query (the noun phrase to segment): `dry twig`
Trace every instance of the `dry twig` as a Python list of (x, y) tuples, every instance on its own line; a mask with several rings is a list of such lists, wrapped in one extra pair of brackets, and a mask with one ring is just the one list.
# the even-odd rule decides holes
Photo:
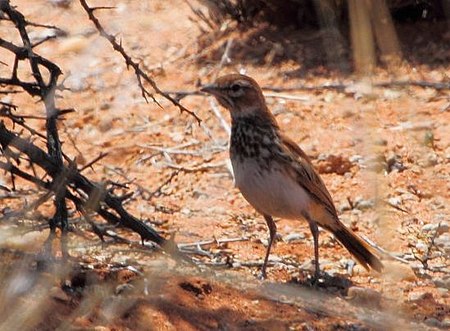
[(137, 78), (140, 89), (141, 89), (142, 96), (148, 103), (148, 96), (156, 103), (159, 104), (152, 93), (151, 93), (143, 86), (143, 81), (148, 82), (155, 92), (163, 97), (179, 108), (181, 112), (185, 112), (194, 117), (200, 125), (201, 120), (195, 113), (189, 110), (182, 105), (174, 98), (173, 98), (167, 93), (161, 90), (156, 84), (154, 80), (150, 77), (140, 68), (139, 64), (132, 59), (127, 53), (120, 42), (116, 41), (116, 37), (106, 32), (106, 31), (98, 19), (94, 14), (95, 10), (102, 9), (109, 9), (104, 7), (90, 7), (85, 0), (80, 0), (80, 3), (88, 15), (89, 19), (93, 22), (100, 35), (109, 41), (113, 47), (113, 49), (121, 54), (125, 61), (127, 68), (132, 67)]

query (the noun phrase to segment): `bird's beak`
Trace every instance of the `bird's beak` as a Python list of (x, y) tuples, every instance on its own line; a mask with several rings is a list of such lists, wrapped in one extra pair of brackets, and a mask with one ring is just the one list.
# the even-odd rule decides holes
[(214, 84), (208, 84), (203, 86), (200, 90), (202, 92), (204, 92), (216, 96), (214, 95), (219, 95), (221, 90), (217, 85), (213, 83)]

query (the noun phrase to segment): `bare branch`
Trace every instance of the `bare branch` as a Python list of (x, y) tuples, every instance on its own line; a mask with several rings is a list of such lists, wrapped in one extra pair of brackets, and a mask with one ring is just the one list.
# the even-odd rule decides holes
[(90, 7), (85, 0), (80, 0), (80, 3), (88, 15), (89, 19), (93, 22), (100, 35), (109, 41), (115, 51), (119, 52), (124, 59), (127, 67), (132, 67), (137, 78), (139, 87), (140, 87), (143, 98), (148, 102), (147, 97), (150, 97), (153, 101), (159, 105), (158, 101), (154, 97), (149, 91), (147, 91), (143, 85), (142, 81), (148, 82), (154, 91), (179, 108), (181, 112), (185, 112), (194, 117), (200, 125), (201, 120), (195, 113), (189, 110), (182, 105), (174, 98), (167, 93), (159, 89), (154, 80), (147, 75), (140, 67), (138, 63), (134, 61), (127, 53), (120, 42), (117, 42), (116, 37), (106, 32), (106, 31), (100, 22), (94, 14), (95, 9), (100, 7)]

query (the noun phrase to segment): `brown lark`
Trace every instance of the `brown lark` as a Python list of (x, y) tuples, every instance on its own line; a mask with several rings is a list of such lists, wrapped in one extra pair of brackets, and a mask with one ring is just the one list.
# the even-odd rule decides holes
[(319, 278), (320, 269), (319, 267), (318, 226), (330, 231), (367, 270), (371, 268), (381, 272), (383, 266), (378, 257), (374, 255), (368, 245), (343, 224), (339, 219), (331, 197), (324, 183), (313, 167), (309, 158), (298, 145), (282, 133), (279, 126), (267, 106), (261, 90), (256, 81), (249, 77), (237, 74), (231, 74), (219, 78), (212, 84), (203, 87), (202, 90), (214, 96), (222, 106), (230, 111), (232, 122), (232, 129), (230, 145), (230, 156), (237, 186), (246, 200), (264, 217), (269, 229), (270, 237), (262, 269), (262, 276), (266, 278), (266, 268), (271, 248), (276, 232), (276, 225), (272, 217), (292, 219), (303, 219), (307, 221), (313, 236), (315, 264), (315, 279)]

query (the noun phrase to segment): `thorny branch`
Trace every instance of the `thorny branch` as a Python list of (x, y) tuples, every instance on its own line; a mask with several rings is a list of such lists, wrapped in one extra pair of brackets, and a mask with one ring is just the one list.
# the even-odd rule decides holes
[[(99, 196), (100, 185), (93, 183), (75, 169), (69, 169), (63, 165), (63, 172), (67, 174), (67, 185), (76, 192), (80, 191), (84, 193), (87, 198), (83, 199), (76, 196), (68, 190), (65, 193), (65, 198), (73, 201), (78, 209), (84, 208), (87, 204), (103, 218), (111, 224), (122, 225), (132, 230), (140, 235), (142, 240), (150, 240), (161, 246), (166, 251), (172, 254), (176, 254), (177, 250), (174, 244), (166, 240), (162, 237), (152, 228), (127, 212), (122, 205), (122, 200), (116, 196), (106, 191), (101, 192), (100, 198), (93, 200), (95, 196)], [(19, 137), (7, 129), (4, 124), (0, 122), (0, 144), (4, 150), (14, 148), (24, 154), (35, 164), (42, 168), (53, 178), (60, 172), (59, 167), (50, 156), (41, 149), (26, 140)], [(0, 168), (4, 169), (31, 182), (45, 189), (53, 190), (51, 183), (42, 180), (21, 170), (11, 164), (0, 162)], [(107, 208), (112, 209), (115, 213), (108, 211)]]
[(148, 82), (155, 92), (163, 97), (174, 105), (179, 108), (181, 112), (185, 112), (194, 117), (200, 125), (201, 119), (193, 112), (189, 110), (179, 103), (179, 101), (160, 89), (152, 78), (147, 75), (140, 67), (138, 63), (134, 61), (127, 53), (120, 42), (117, 41), (116, 37), (106, 32), (106, 31), (98, 19), (94, 14), (95, 10), (102, 9), (110, 9), (103, 7), (90, 7), (85, 0), (80, 0), (81, 5), (88, 15), (89, 19), (93, 22), (100, 35), (109, 41), (113, 47), (113, 49), (121, 54), (125, 61), (127, 68), (132, 67), (137, 78), (139, 87), (140, 87), (143, 98), (148, 102), (148, 97), (158, 104), (159, 104), (152, 93), (151, 93), (143, 86), (143, 81)]
[[(174, 256), (183, 258), (172, 240), (167, 240), (160, 235), (149, 225), (130, 214), (123, 206), (124, 198), (114, 195), (104, 184), (92, 182), (80, 173), (87, 167), (91, 166), (105, 155), (102, 154), (80, 170), (76, 168), (76, 163), (63, 153), (57, 126), (63, 115), (75, 111), (71, 109), (58, 109), (55, 102), (55, 93), (57, 89), (58, 79), (62, 72), (57, 65), (34, 52), (26, 26), (45, 27), (49, 26), (28, 22), (19, 11), (10, 6), (9, 0), (0, 0), (0, 10), (3, 14), (2, 20), (10, 21), (18, 31), (23, 45), (17, 45), (0, 37), (0, 48), (12, 53), (14, 58), (10, 77), (0, 77), (0, 87), (17, 87), (34, 97), (38, 97), (45, 107), (46, 117), (16, 115), (18, 107), (11, 103), (2, 101), (0, 105), (0, 116), (8, 119), (14, 129), (16, 125), (28, 131), (31, 135), (30, 140), (24, 139), (22, 135), (23, 130), (18, 133), (8, 129), (4, 122), (0, 121), (0, 155), (3, 159), (0, 163), (0, 168), (11, 174), (13, 191), (15, 188), (14, 177), (19, 177), (47, 191), (46, 198), (54, 195), (56, 211), (49, 223), (53, 233), (57, 226), (61, 227), (63, 236), (69, 229), (67, 200), (72, 201), (76, 209), (86, 217), (96, 213), (107, 222), (115, 226), (123, 226), (139, 234), (142, 241), (149, 240), (157, 244), (165, 251)], [(147, 81), (157, 92), (170, 100), (182, 110), (191, 114), (199, 121), (197, 117), (159, 89), (156, 85), (125, 52), (112, 36), (108, 39), (125, 58), (127, 65), (133, 67), (144, 96), (152, 96), (142, 85), (142, 80)], [(17, 75), (20, 61), (28, 62), (34, 81), (24, 81)], [(42, 134), (25, 123), (27, 118), (44, 119), (46, 123), (46, 135)], [(37, 146), (31, 141), (37, 137), (44, 139), (47, 145), (47, 152)], [(94, 8), (89, 10), (90, 18), (95, 18), (97, 28), (102, 26), (93, 15)], [(35, 209), (47, 199), (37, 199), (33, 205)], [(6, 95), (22, 91), (10, 89), (1, 92)], [(35, 170), (35, 165), (45, 172), (44, 177)], [(65, 241), (62, 237), (62, 252), (66, 255)], [(91, 217), (90, 220), (93, 230), (98, 229)], [(30, 165), (32, 173), (24, 168), (26, 164)], [(101, 28), (103, 37), (109, 35)]]
[[(28, 60), (32, 74), (36, 82), (36, 91), (31, 95), (38, 95), (44, 104), (46, 112), (46, 140), (48, 153), (59, 169), (63, 169), (63, 157), (61, 147), (61, 143), (57, 127), (57, 122), (59, 113), (56, 107), (55, 100), (55, 92), (57, 85), (58, 78), (62, 73), (61, 69), (54, 63), (36, 54), (33, 49), (26, 27), (29, 24), (20, 12), (11, 7), (8, 0), (3, 0), (0, 4), (0, 8), (9, 18), (19, 32), (24, 47), (18, 47), (4, 40), (0, 40), (0, 45), (12, 52), (16, 55), (12, 76), (12, 79), (18, 79), (17, 74), (18, 62), (22, 60)], [(63, 254), (67, 256), (66, 237), (68, 226), (68, 211), (65, 199), (66, 186), (61, 182), (55, 192), (55, 214), (49, 221), (49, 226), (51, 231), (49, 239), (49, 249), (57, 227), (59, 225), (62, 232), (61, 241)], [(64, 180), (65, 174), (58, 170), (54, 173), (53, 180)], [(41, 66), (47, 70), (50, 76), (47, 83), (44, 80), (41, 70)]]

